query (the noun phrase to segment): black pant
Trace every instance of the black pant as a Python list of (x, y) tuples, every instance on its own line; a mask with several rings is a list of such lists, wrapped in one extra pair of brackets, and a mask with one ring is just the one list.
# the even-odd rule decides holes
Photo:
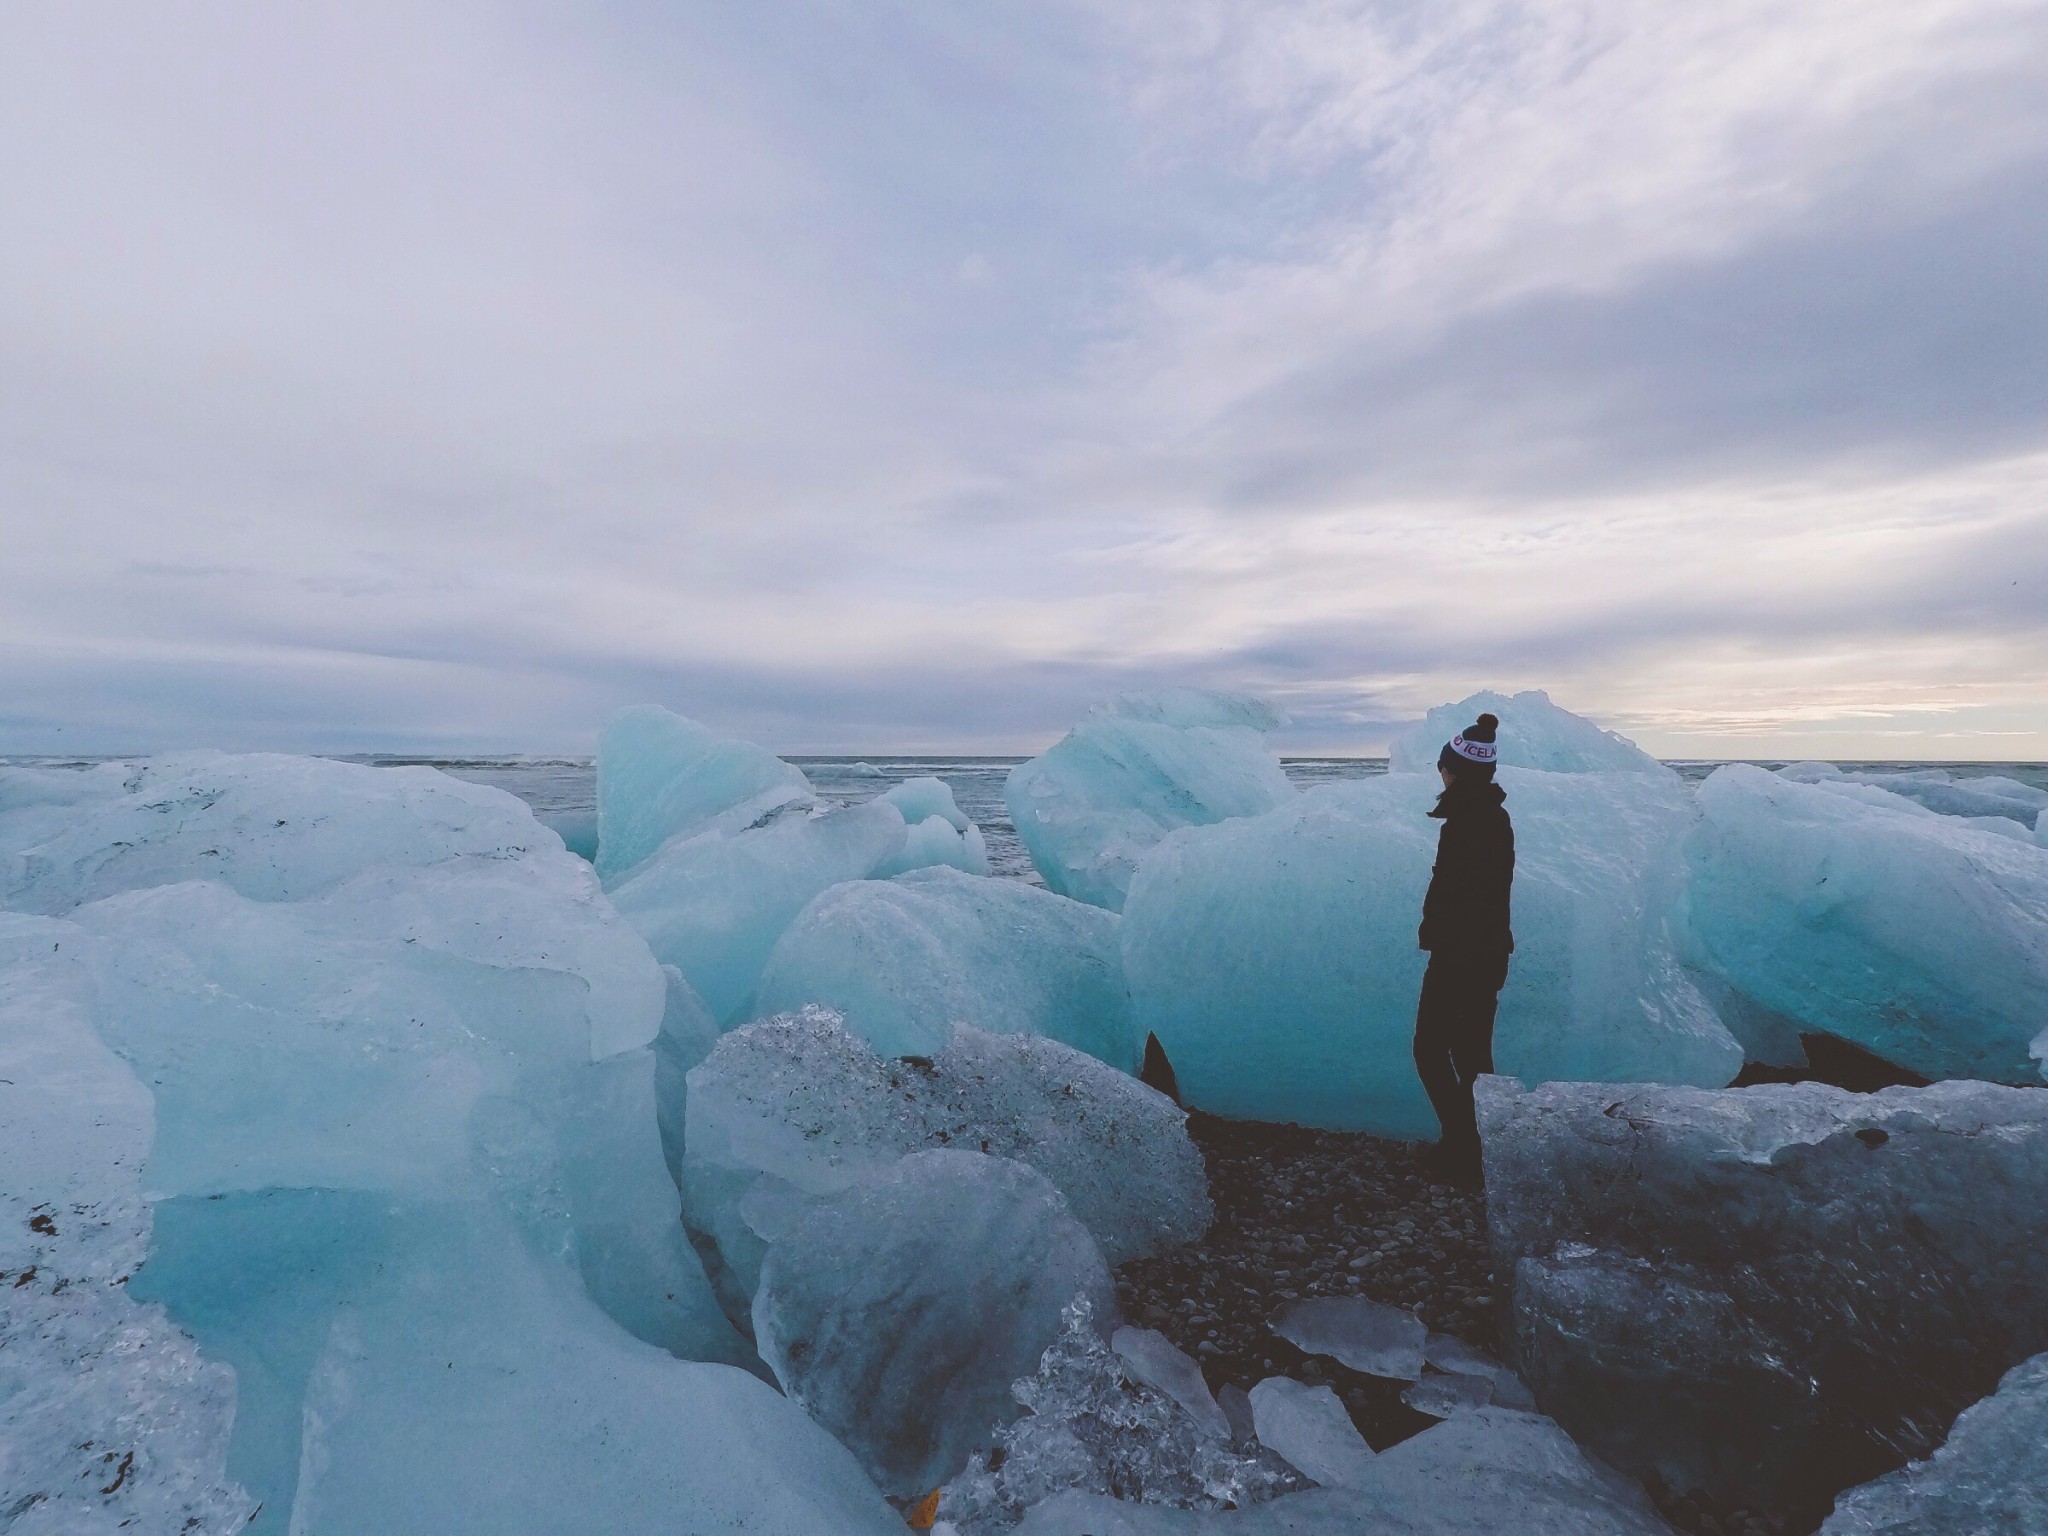
[(1507, 957), (1501, 953), (1464, 954), (1439, 950), (1431, 955), (1420, 995), (1413, 1048), (1417, 1071), (1442, 1126), (1442, 1144), (1446, 1151), (1475, 1158), (1480, 1147), (1472, 1092), (1476, 1077), (1493, 1071), (1492, 1040), (1499, 991), (1506, 977)]

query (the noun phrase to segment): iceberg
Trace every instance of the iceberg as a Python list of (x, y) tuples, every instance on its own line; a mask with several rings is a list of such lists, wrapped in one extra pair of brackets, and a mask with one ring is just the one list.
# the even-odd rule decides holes
[(293, 901), (320, 893), (374, 868), (422, 868), (462, 858), (515, 862), (563, 855), (562, 843), (514, 795), (420, 767), (387, 768), (270, 754), (186, 753), (80, 773), (79, 795), (60, 824), (39, 826), (40, 840), (9, 850), (0, 879), (0, 906), (53, 915), (119, 892), (187, 880), (212, 880), (256, 901)]
[(1143, 1039), (1133, 1031), (1116, 915), (1019, 881), (978, 878), (949, 868), (928, 868), (886, 880), (855, 881), (834, 886), (811, 901), (777, 942), (758, 983), (753, 1010), (769, 1016), (816, 1004), (841, 1012), (847, 1026), (885, 1056), (935, 1056), (958, 1022), (992, 1033), (1040, 1035), (1061, 1041), (1130, 1073), (1138, 1070)]
[(2048, 1487), (2048, 1354), (2018, 1364), (2001, 1380), (1997, 1392), (1961, 1413), (1943, 1446), (1929, 1458), (1844, 1493), (1818, 1536), (1894, 1536), (1910, 1532), (1940, 1532), (1947, 1536), (2001, 1536), (2007, 1532), (2032, 1536), (2048, 1527), (2048, 1506), (2044, 1506), (2043, 1490)]
[(1959, 776), (1940, 768), (1888, 771), (1847, 771), (1828, 763), (1801, 762), (1779, 769), (1780, 776), (1798, 783), (1858, 785), (1883, 789), (1941, 815), (1979, 820), (1988, 818), (2007, 819), (2032, 828), (2048, 805), (2048, 791), (2009, 777), (1989, 774)]
[(753, 1295), (765, 1240), (761, 1227), (810, 1198), (836, 1194), (924, 1149), (963, 1148), (1018, 1160), (1049, 1178), (1113, 1264), (1162, 1251), (1199, 1238), (1212, 1218), (1204, 1167), (1178, 1106), (1141, 1083), (1055, 1041), (1023, 1036), (993, 1036), (963, 1027), (930, 1062), (881, 1059), (827, 1010), (811, 1009), (734, 1029), (689, 1076), (682, 1180), (688, 1220), (712, 1239), (734, 1286)]
[(1261, 1380), (1249, 1393), (1258, 1441), (1320, 1486), (1353, 1488), (1368, 1477), (1374, 1453), (1361, 1436), (1331, 1387), (1309, 1386), (1282, 1376)]
[(1555, 1083), (1527, 1092), (1507, 1078), (1484, 1077), (1478, 1093), (1495, 1272), (1510, 1281), (1514, 1355), (1537, 1401), (1580, 1441), (1616, 1467), (1736, 1507), (1767, 1507), (1819, 1517), (1834, 1493), (1930, 1452), (1954, 1417), (2019, 1361), (2048, 1348), (2048, 1094), (1979, 1082), (1953, 1082), (1860, 1095), (1814, 1083), (1723, 1090)]
[(1500, 720), (1497, 761), (1501, 766), (1561, 773), (1625, 773), (1672, 778), (1674, 772), (1625, 738), (1554, 704), (1545, 692), (1533, 690), (1510, 696), (1485, 690), (1457, 703), (1437, 706), (1420, 722), (1396, 734), (1389, 744), (1389, 772), (1434, 775), (1442, 745), (1486, 711)]
[(694, 836), (712, 829), (731, 831), (758, 825), (790, 810), (809, 812), (816, 800), (802, 771), (750, 743), (718, 736), (696, 722), (655, 706), (636, 706), (616, 714), (601, 734), (597, 762), (598, 871), (609, 885), (642, 863), (671, 838)]
[(946, 1482), (1016, 1411), (1008, 1385), (1034, 1367), (1060, 1331), (1063, 1308), (1081, 1294), (1105, 1317), (1114, 1314), (1114, 1290), (1097, 1246), (1050, 1182), (1023, 1163), (975, 1152), (941, 1150), (914, 1153), (879, 1174), (790, 1213), (767, 1248), (752, 1312), (759, 1350), (790, 1397), (852, 1450), (886, 1493), (915, 1497)]
[(1286, 1304), (1271, 1320), (1272, 1332), (1308, 1353), (1328, 1356), (1363, 1374), (1414, 1382), (1422, 1375), (1427, 1328), (1412, 1312), (1356, 1296), (1350, 1297), (1311, 1297)]
[[(1137, 1037), (1155, 1033), (1173, 1064), (1185, 1102), (1221, 1115), (1409, 1137), (1433, 1136), (1437, 1124), (1412, 1066), (1413, 1019), (1426, 959), (1415, 940), (1439, 825), (1426, 817), (1440, 787), (1434, 777), (1403, 773), (1318, 787), (1269, 815), (1178, 831), (1155, 849), (1132, 885), (1121, 934)], [(1664, 917), (1682, 882), (1681, 840), (1695, 819), (1685, 787), (1669, 773), (1566, 773), (1500, 769), (1519, 849), (1512, 911), (1517, 948), (1501, 1000), (1494, 1052), (1499, 1069), (1531, 1082), (1560, 1079), (1726, 1084), (1742, 1066), (1743, 1050), (1674, 950)]]
[(986, 842), (979, 828), (960, 811), (949, 786), (936, 777), (927, 775), (906, 779), (877, 798), (897, 807), (908, 828), (904, 850), (870, 871), (870, 878), (885, 879), (905, 872), (938, 866), (952, 867), (970, 875), (987, 876), (990, 872)]
[(1718, 769), (1697, 791), (1703, 819), (1687, 841), (1691, 876), (1680, 911), (1689, 951), (1757, 1007), (1791, 1020), (1802, 1031), (1838, 1036), (1927, 1077), (1973, 1077), (2014, 1083), (2040, 1081), (2041, 998), (2048, 993), (2048, 852), (1867, 787), (1795, 782), (1745, 764)]
[(1136, 867), (1154, 845), (1178, 828), (1258, 815), (1290, 802), (1295, 792), (1263, 738), (1282, 718), (1258, 699), (1185, 689), (1121, 698), (1099, 708), (1048, 751), (1010, 771), (1005, 797), (1015, 828), (1049, 890), (1113, 911), (1121, 910)]

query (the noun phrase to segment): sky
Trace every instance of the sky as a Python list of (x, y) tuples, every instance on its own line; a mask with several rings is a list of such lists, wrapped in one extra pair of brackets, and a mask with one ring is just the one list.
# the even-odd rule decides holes
[(1036, 751), (1102, 697), (1177, 683), (1258, 692), (1289, 713), (1283, 750), (1372, 752), (1396, 722), (1482, 688), (1537, 689), (1668, 756), (2048, 759), (2048, 6), (2037, 0), (1296, 0), (867, 0), (114, 4), (0, 9), (0, 753), (225, 749), (582, 752), (615, 708), (651, 700), (783, 751)]

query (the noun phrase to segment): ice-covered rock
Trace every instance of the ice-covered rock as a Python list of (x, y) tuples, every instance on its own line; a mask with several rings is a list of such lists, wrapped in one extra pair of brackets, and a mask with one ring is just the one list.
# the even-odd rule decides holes
[(2048, 1530), (2048, 1354), (2018, 1364), (2003, 1378), (1996, 1393), (1964, 1411), (1950, 1432), (1946, 1444), (1929, 1458), (1845, 1493), (1821, 1529), (1820, 1536), (1905, 1536), (1909, 1533), (1939, 1533), (1943, 1536), (2039, 1536)]
[(598, 870), (609, 884), (639, 865), (670, 839), (714, 831), (737, 831), (791, 811), (808, 811), (815, 800), (804, 773), (752, 743), (721, 737), (694, 721), (652, 705), (623, 710), (610, 721), (600, 739), (597, 767)]
[(1363, 1374), (1414, 1382), (1422, 1374), (1427, 1329), (1412, 1312), (1362, 1297), (1346, 1297), (1312, 1297), (1288, 1303), (1275, 1314), (1270, 1323), (1273, 1332), (1308, 1353), (1328, 1356)]
[(883, 1055), (934, 1055), (958, 1022), (992, 1033), (1041, 1035), (1062, 1041), (1129, 1072), (1138, 1069), (1143, 1039), (1134, 1033), (1119, 944), (1119, 917), (1020, 881), (983, 879), (935, 867), (885, 880), (836, 885), (811, 901), (776, 944), (757, 987), (753, 1008), (762, 1015), (790, 1012), (812, 1002), (841, 1012), (847, 1025)]
[(990, 869), (985, 840), (979, 828), (960, 811), (949, 786), (937, 777), (926, 775), (904, 780), (877, 798), (896, 806), (908, 826), (904, 851), (873, 869), (870, 878), (883, 879), (908, 871), (940, 866), (950, 867), (971, 875), (987, 876)]
[(54, 915), (122, 891), (189, 880), (216, 881), (256, 901), (290, 901), (317, 894), (374, 868), (423, 868), (462, 858), (517, 862), (563, 853), (560, 841), (513, 795), (421, 767), (380, 768), (312, 758), (187, 752), (79, 774), (86, 786), (59, 823), (43, 826), (40, 841), (9, 850), (0, 881), (0, 905)]
[(1744, 764), (1717, 769), (1697, 792), (1704, 819), (1689, 838), (1690, 879), (1681, 911), (1692, 951), (1752, 1002), (1810, 1032), (1836, 1035), (1928, 1077), (1977, 1077), (2009, 1082), (2039, 1081), (2043, 996), (2048, 994), (2048, 852), (1902, 802), (1885, 792), (1830, 783), (1801, 784)]
[(1374, 1455), (1332, 1389), (1326, 1386), (1310, 1386), (1283, 1376), (1261, 1380), (1249, 1393), (1257, 1436), (1260, 1442), (1320, 1486), (1354, 1488), (1367, 1476)]
[[(1094, 1324), (1091, 1302), (1081, 1296), (1064, 1310), (1060, 1335), (1042, 1357), (1036, 1374), (1013, 1383), (1012, 1394), (1028, 1413), (998, 1432), (994, 1454), (980, 1455), (942, 1493), (938, 1514), (961, 1536), (980, 1536), (1009, 1529), (1031, 1509), (1072, 1489), (1153, 1505), (1190, 1510), (1248, 1506), (1302, 1485), (1302, 1480), (1272, 1454), (1218, 1438), (1180, 1399), (1151, 1382), (1164, 1353), (1126, 1337), (1142, 1330), (1119, 1329), (1117, 1335), (1147, 1362), (1106, 1348)], [(1184, 1381), (1185, 1373), (1176, 1363), (1165, 1373)]]
[(785, 815), (764, 826), (728, 834), (717, 830), (669, 841), (608, 890), (615, 905), (646, 940), (661, 962), (677, 966), (723, 1026), (744, 1017), (763, 966), (779, 938), (807, 903), (834, 884), (863, 878), (904, 851), (908, 831), (899, 811), (884, 800), (819, 815)]
[(994, 1036), (963, 1027), (929, 1063), (882, 1059), (827, 1011), (813, 1009), (730, 1031), (689, 1078), (683, 1180), (688, 1219), (711, 1236), (738, 1289), (751, 1295), (763, 1247), (762, 1222), (797, 1199), (833, 1194), (915, 1152), (931, 1148), (966, 1148), (1024, 1162), (1051, 1180), (1114, 1264), (1198, 1238), (1211, 1220), (1205, 1170), (1177, 1105), (1139, 1082), (1058, 1042), (1026, 1036)]
[(1125, 1326), (1116, 1330), (1109, 1344), (1132, 1378), (1165, 1394), (1186, 1411), (1198, 1429), (1213, 1439), (1228, 1442), (1232, 1437), (1231, 1423), (1209, 1390), (1197, 1363), (1158, 1331)]
[(1497, 751), (1499, 765), (1558, 773), (1629, 773), (1671, 777), (1673, 772), (1628, 740), (1554, 704), (1545, 692), (1532, 690), (1508, 696), (1490, 690), (1432, 709), (1422, 721), (1398, 733), (1389, 743), (1390, 772), (1434, 775), (1441, 747), (1485, 711), (1499, 719)]
[(1813, 1083), (1724, 1090), (1552, 1083), (1527, 1093), (1505, 1078), (1483, 1078), (1478, 1091), (1495, 1271), (1512, 1285), (1512, 1333), (1521, 1373), (1546, 1411), (1612, 1465), (1740, 1507), (1809, 1507), (1816, 1519), (1833, 1493), (1931, 1450), (1955, 1415), (2017, 1362), (2048, 1348), (2048, 1094), (1969, 1081), (1859, 1095)]
[(1059, 1332), (1062, 1310), (1076, 1294), (1086, 1295), (1100, 1316), (1114, 1316), (1114, 1290), (1097, 1246), (1052, 1183), (1020, 1162), (963, 1150), (914, 1153), (882, 1172), (791, 1213), (768, 1247), (752, 1309), (757, 1344), (787, 1393), (853, 1451), (886, 1492), (915, 1496), (948, 1480), (1016, 1412), (1009, 1384), (1032, 1369)]
[[(1426, 817), (1440, 787), (1434, 776), (1392, 774), (1313, 789), (1276, 813), (1177, 832), (1152, 853), (1132, 886), (1121, 935), (1138, 1036), (1156, 1033), (1172, 1062), (1185, 1101), (1218, 1114), (1406, 1136), (1434, 1136), (1437, 1123), (1414, 1072), (1411, 1041), (1425, 957), (1415, 936), (1440, 824)], [(1518, 859), (1512, 910), (1517, 948), (1501, 998), (1494, 1054), (1500, 1069), (1532, 1082), (1558, 1078), (1724, 1084), (1739, 1070), (1744, 1053), (1673, 951), (1664, 916), (1683, 874), (1679, 843), (1695, 817), (1683, 785), (1669, 774), (1541, 772), (1508, 768), (1498, 774), (1515, 824)]]
[(1121, 910), (1136, 867), (1154, 845), (1178, 828), (1261, 814), (1289, 802), (1295, 793), (1263, 737), (1282, 721), (1270, 707), (1255, 699), (1186, 688), (1121, 698), (1102, 706), (1046, 752), (1012, 770), (1006, 783), (1006, 800), (1014, 826), (1050, 890), (1114, 911)]

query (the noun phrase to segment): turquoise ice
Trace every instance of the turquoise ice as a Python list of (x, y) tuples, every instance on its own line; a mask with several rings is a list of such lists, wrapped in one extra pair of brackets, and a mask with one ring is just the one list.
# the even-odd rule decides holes
[(1554, 704), (1543, 690), (1530, 690), (1510, 696), (1485, 690), (1462, 701), (1433, 708), (1422, 721), (1398, 733), (1389, 744), (1390, 772), (1434, 774), (1441, 747), (1484, 712), (1494, 713), (1500, 722), (1497, 747), (1499, 765), (1563, 773), (1617, 772), (1672, 777), (1672, 771), (1624, 737)]

